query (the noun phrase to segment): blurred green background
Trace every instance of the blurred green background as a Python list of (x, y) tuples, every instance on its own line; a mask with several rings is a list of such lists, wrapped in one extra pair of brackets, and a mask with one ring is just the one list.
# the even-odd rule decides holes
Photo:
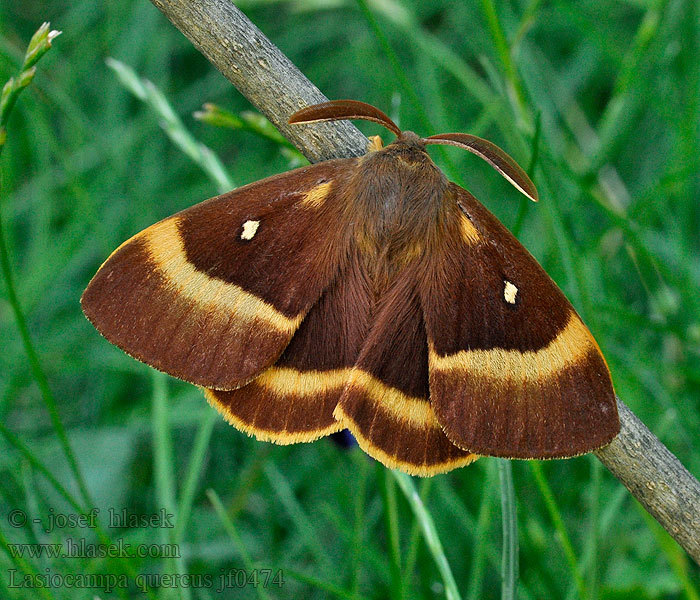
[[(147, 597), (133, 585), (137, 574), (209, 575), (211, 579), (152, 587), (150, 598), (214, 598), (221, 576), (233, 569), (282, 569), (283, 587), (237, 581), (220, 595), (225, 598), (442, 598), (445, 583), (422, 537), (412, 510), (390, 476), (356, 449), (347, 451), (327, 440), (285, 448), (257, 442), (223, 423), (196, 388), (152, 372), (103, 340), (82, 316), (78, 297), (100, 264), (122, 241), (157, 220), (217, 193), (217, 184), (167, 138), (152, 107), (135, 97), (104, 62), (112, 56), (158, 87), (192, 135), (216, 152), (237, 186), (286, 170), (294, 163), (278, 143), (246, 131), (215, 128), (191, 117), (207, 101), (238, 114), (252, 107), (147, 0), (23, 2), (12, 0), (0, 3), (0, 85), (18, 71), (28, 39), (43, 21), (62, 31), (12, 115), (2, 161), (1, 211), (13, 275), (32, 341), (86, 484), (87, 499), (73, 476), (36, 375), (27, 356), (3, 281), (0, 287), (0, 542), (0, 598), (112, 598), (106, 591), (66, 585), (67, 574), (113, 574), (127, 576), (131, 587), (112, 593), (119, 598)], [(454, 130), (493, 139), (527, 168), (537, 154), (534, 176), (542, 202), (528, 206), (488, 165), (457, 149), (430, 151), (452, 179), (467, 187), (518, 236), (564, 290), (595, 335), (608, 360), (618, 394), (694, 474), (700, 473), (700, 296), (700, 152), (700, 10), (695, 0), (481, 0), (474, 2), (263, 0), (236, 3), (329, 98), (358, 98), (384, 109), (404, 128), (426, 135)], [(693, 563), (594, 457), (513, 465), (519, 534), (521, 598), (700, 598), (700, 573)], [(501, 493), (495, 459), (483, 459), (466, 468), (415, 483), (434, 522), (462, 598), (501, 598)], [(176, 544), (181, 556), (139, 558), (18, 556), (6, 544), (65, 543), (66, 537), (91, 543)], [(109, 529), (108, 509), (139, 514), (174, 512), (177, 526)], [(67, 525), (48, 532), (51, 515), (75, 513), (99, 507), (102, 530)], [(18, 589), (23, 574), (63, 577), (54, 589)], [(376, 125), (360, 123), (363, 132), (390, 137)], [(25, 524), (10, 522), (13, 509), (26, 516)]]

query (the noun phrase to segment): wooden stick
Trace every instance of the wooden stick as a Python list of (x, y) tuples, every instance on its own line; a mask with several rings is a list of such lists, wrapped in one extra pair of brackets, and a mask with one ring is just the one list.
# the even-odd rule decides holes
[(609, 445), (595, 452), (596, 456), (628, 489), (644, 507), (688, 553), (700, 566), (700, 483), (618, 397), (618, 407), (621, 423), (621, 431)]
[(237, 9), (230, 0), (151, 0), (173, 23), (234, 85), (261, 112), (312, 162), (344, 157), (360, 156), (366, 153), (368, 140), (356, 127), (347, 121), (314, 124), (303, 127), (289, 125), (286, 120), (294, 112), (306, 106), (328, 100), (264, 34)]
[[(368, 140), (351, 124), (343, 121), (317, 124), (300, 128), (287, 125), (287, 118), (298, 109), (328, 99), (228, 0), (151, 0), (214, 65), (291, 141), (313, 162), (339, 157), (358, 156), (366, 152)], [(700, 484), (675, 457), (618, 398), (618, 404), (622, 428), (617, 438), (606, 447), (594, 453), (689, 554), (700, 565)]]

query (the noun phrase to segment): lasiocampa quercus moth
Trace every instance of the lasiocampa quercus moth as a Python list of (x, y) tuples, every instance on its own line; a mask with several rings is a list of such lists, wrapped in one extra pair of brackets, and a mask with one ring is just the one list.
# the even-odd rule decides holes
[(207, 399), (236, 427), (260, 439), (284, 444), (308, 442), (348, 427), (368, 454), (390, 467), (425, 477), (467, 464), (480, 455), (520, 458), (557, 458), (579, 455), (607, 444), (620, 430), (610, 373), (598, 345), (565, 296), (514, 236), (466, 190), (448, 181), (426, 152), (427, 144), (446, 144), (462, 147), (486, 160), (524, 195), (537, 201), (536, 187), (514, 160), (491, 142), (466, 134), (444, 134), (423, 138), (398, 128), (382, 111), (361, 102), (344, 100), (307, 107), (291, 116), (290, 124), (355, 118), (380, 122), (397, 136), (386, 148), (375, 142), (364, 157), (330, 160), (265, 179), (193, 206), (148, 228), (121, 245), (103, 264), (82, 296), (85, 315), (109, 341), (148, 365), (204, 388)]

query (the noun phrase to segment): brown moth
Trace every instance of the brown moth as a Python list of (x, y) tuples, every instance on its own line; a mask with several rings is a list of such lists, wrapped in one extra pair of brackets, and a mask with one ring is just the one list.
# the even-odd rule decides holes
[(560, 290), (510, 232), (466, 190), (447, 180), (425, 151), (428, 143), (460, 146), (482, 157), (528, 198), (538, 200), (535, 186), (512, 158), (488, 141), (467, 134), (444, 134), (424, 138), (400, 130), (382, 111), (361, 102), (343, 100), (309, 107), (292, 115), (290, 123), (362, 118), (383, 124), (398, 137), (384, 149), (378, 143), (362, 158), (331, 160), (274, 176), (193, 206), (146, 229), (120, 246), (101, 267), (81, 298), (85, 315), (109, 341), (148, 365), (202, 387), (209, 402), (234, 426), (257, 438), (282, 444), (308, 442), (347, 427), (367, 453), (392, 468), (427, 477), (469, 463), (479, 455), (519, 458), (557, 458), (575, 456), (608, 444), (620, 428), (609, 370), (595, 340)]

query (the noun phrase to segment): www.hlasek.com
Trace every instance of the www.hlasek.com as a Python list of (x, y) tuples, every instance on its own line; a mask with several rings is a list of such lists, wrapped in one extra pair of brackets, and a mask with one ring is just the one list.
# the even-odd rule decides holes
[(179, 544), (137, 544), (125, 543), (122, 538), (116, 542), (107, 544), (97, 543), (90, 543), (84, 538), (75, 539), (69, 537), (62, 543), (30, 543), (6, 544), (12, 558), (126, 558), (130, 557), (151, 558), (181, 558)]

